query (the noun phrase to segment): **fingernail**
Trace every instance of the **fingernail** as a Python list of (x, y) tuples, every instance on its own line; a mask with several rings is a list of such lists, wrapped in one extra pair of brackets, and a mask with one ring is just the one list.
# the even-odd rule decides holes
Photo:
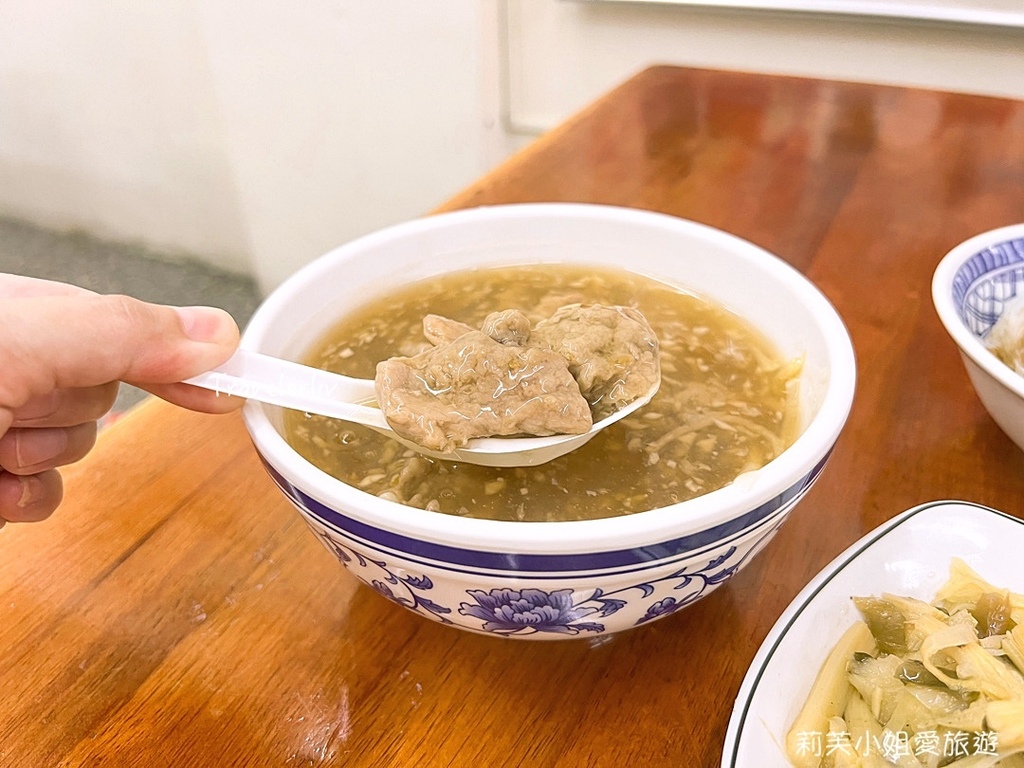
[(59, 394), (56, 389), (50, 393), (39, 397), (33, 398), (15, 411), (15, 421), (22, 422), (45, 418), (50, 416), (57, 410), (59, 403)]
[(66, 430), (57, 428), (51, 429), (20, 429), (15, 432), (15, 456), (20, 469), (25, 470), (50, 461), (62, 455), (68, 447), (68, 435)]
[(18, 508), (24, 509), (40, 499), (42, 495), (43, 485), (41, 481), (35, 476), (30, 475), (19, 477), (22, 490), (21, 496), (17, 503)]
[(180, 318), (184, 332), (193, 341), (208, 343), (217, 341), (224, 336), (225, 311), (213, 308), (212, 307), (174, 307)]

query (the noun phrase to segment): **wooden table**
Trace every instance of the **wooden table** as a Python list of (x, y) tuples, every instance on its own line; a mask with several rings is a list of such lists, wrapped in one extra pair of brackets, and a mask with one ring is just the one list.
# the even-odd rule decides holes
[(1024, 457), (985, 414), (930, 304), (930, 274), (944, 252), (976, 232), (1024, 220), (1024, 102), (814, 80), (660, 67), (639, 74), (450, 201), (443, 209), (519, 201), (585, 201), (654, 209), (727, 229), (780, 255), (811, 277), (837, 306), (853, 336), (861, 373), (851, 419), (824, 474), (764, 554), (710, 598), (659, 622), (606, 640), (535, 643), (480, 637), (428, 622), (358, 585), (318, 543), (262, 471), (238, 418), (201, 416), (150, 401), (108, 430), (90, 458), (67, 471), (68, 501), (51, 521), (0, 531), (0, 767), (68, 766), (717, 766), (733, 700), (750, 660), (779, 613), (815, 572), (856, 538), (907, 507), (938, 498), (967, 499), (1022, 515)]

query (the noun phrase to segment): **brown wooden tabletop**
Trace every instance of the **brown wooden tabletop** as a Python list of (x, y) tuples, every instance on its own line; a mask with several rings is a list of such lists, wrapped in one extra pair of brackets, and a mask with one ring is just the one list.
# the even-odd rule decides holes
[(442, 210), (518, 201), (582, 201), (646, 208), (703, 222), (756, 242), (804, 271), (834, 303), (849, 327), (858, 357), (859, 379), (851, 418), (822, 477), (764, 553), (710, 597), (657, 623), (609, 638), (540, 644), (478, 636), (427, 621), (356, 585), (265, 476), (238, 417), (201, 416), (151, 400), (105, 431), (92, 455), (67, 471), (67, 501), (47, 523), (6, 526), (0, 537), (0, 767), (67, 766), (717, 766), (735, 693), (758, 646), (787, 603), (822, 566), (868, 530), (917, 503), (942, 498), (973, 500), (1021, 517), (1024, 506), (1024, 457), (984, 412), (930, 303), (930, 275), (944, 252), (982, 230), (1024, 221), (1024, 102), (917, 90), (791, 78), (661, 67), (642, 72), (448, 202)]

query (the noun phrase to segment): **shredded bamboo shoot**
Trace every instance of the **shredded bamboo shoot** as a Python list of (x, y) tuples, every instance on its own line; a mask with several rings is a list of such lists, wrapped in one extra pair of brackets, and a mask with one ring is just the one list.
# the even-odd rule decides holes
[(934, 603), (893, 595), (853, 599), (864, 619), (846, 633), (825, 661), (805, 704), (787, 736), (786, 747), (790, 762), (798, 768), (832, 768), (836, 766), (888, 766), (938, 768), (1014, 768), (1024, 762), (1024, 595), (991, 585), (962, 561), (953, 560), (949, 581), (940, 589)]

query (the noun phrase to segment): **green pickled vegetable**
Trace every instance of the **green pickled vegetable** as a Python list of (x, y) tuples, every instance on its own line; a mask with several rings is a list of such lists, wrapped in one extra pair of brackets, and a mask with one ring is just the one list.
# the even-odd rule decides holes
[(872, 597), (854, 597), (853, 601), (865, 620), (880, 651), (887, 654), (900, 655), (907, 653), (906, 618), (896, 605), (889, 601), (882, 598)]
[(1004, 634), (1014, 626), (1011, 616), (1012, 606), (1007, 593), (990, 593), (982, 594), (971, 612), (978, 624), (978, 636), (982, 638), (991, 636)]

